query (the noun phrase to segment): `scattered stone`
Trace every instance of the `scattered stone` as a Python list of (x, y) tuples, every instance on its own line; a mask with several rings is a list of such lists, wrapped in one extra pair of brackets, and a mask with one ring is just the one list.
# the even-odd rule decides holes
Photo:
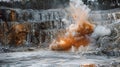
[(28, 48), (28, 51), (34, 51), (36, 49), (34, 48), (30, 47), (32, 48)]

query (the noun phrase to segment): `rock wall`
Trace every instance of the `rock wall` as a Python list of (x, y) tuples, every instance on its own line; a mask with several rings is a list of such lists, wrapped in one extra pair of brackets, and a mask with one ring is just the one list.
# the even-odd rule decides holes
[(0, 1), (0, 6), (9, 7), (10, 8), (14, 8), (27, 9), (50, 9), (63, 8), (69, 5), (69, 0), (11, 0), (13, 1), (9, 0), (2, 0), (4, 1)]
[(113, 9), (111, 10), (96, 11), (91, 11), (90, 16), (90, 17), (95, 25), (98, 26), (96, 25), (101, 25), (106, 27), (110, 29), (111, 30), (111, 34), (106, 36), (107, 35), (99, 37), (96, 39), (96, 43), (97, 47), (96, 47), (98, 51), (98, 54), (104, 54), (110, 56), (120, 56), (120, 48), (119, 44), (120, 40), (119, 38), (120, 36), (119, 31), (120, 33), (120, 9)]
[[(70, 24), (72, 23), (72, 18), (68, 16), (66, 11), (63, 9), (58, 9), (42, 10), (28, 10), (14, 9), (17, 13), (18, 14), (17, 19), (18, 17), (17, 22), (20, 23), (27, 22), (31, 24), (31, 27), (30, 32), (27, 36), (25, 45), (30, 46), (31, 46), (31, 44), (34, 46), (39, 46), (48, 47), (48, 46), (53, 40), (54, 39), (59, 36), (60, 36), (65, 32), (65, 28)], [(96, 25), (101, 25), (106, 26), (111, 29), (113, 33), (109, 36), (105, 36), (99, 37), (100, 38), (96, 39), (96, 43), (97, 47), (95, 48), (99, 48), (100, 52), (101, 55), (101, 52), (107, 54), (119, 56), (120, 54), (119, 49), (120, 51), (119, 44), (120, 40), (119, 37), (120, 37), (118, 33), (120, 32), (119, 29), (120, 11), (119, 13), (120, 9), (113, 9), (111, 10), (94, 11), (92, 11), (90, 12), (89, 17), (93, 24), (94, 23)], [(63, 19), (67, 18), (70, 21), (69, 24), (63, 21), (66, 21)], [(98, 52), (99, 54), (99, 51)]]
[(120, 9), (118, 7), (117, 9), (105, 10), (99, 11), (101, 10), (95, 11), (91, 11), (89, 16), (93, 23), (103, 25), (109, 24), (117, 22), (119, 22), (120, 18)]
[(120, 6), (120, 1), (118, 0), (108, 0), (110, 1), (106, 0), (81, 0), (85, 3), (84, 4), (88, 5), (90, 9), (95, 10), (106, 10), (110, 9), (119, 8)]
[[(40, 46), (42, 45), (47, 46), (47, 44), (49, 45), (53, 39), (65, 32), (65, 27), (68, 25), (62, 20), (67, 17), (65, 10), (61, 9), (57, 9), (41, 10), (24, 10), (18, 9), (4, 8), (4, 10), (6, 13), (5, 17), (10, 28), (12, 27), (12, 24), (10, 24), (14, 22), (14, 23), (18, 22), (16, 23), (22, 23), (26, 22), (30, 24), (31, 28), (30, 31), (27, 36), (25, 45), (29, 45), (28, 46), (32, 44), (34, 47), (34, 45), (38, 45)], [(10, 18), (10, 11), (13, 10), (14, 10), (16, 15), (15, 14), (16, 20), (12, 21), (14, 20), (9, 20)]]

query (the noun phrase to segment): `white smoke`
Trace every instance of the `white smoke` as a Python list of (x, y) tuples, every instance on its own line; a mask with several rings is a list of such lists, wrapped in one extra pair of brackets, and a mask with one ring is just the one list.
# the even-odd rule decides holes
[(76, 8), (80, 8), (83, 12), (84, 10), (86, 14), (87, 12), (87, 15), (90, 11), (90, 9), (81, 1), (83, 0), (70, 0), (70, 4), (71, 2), (73, 6), (74, 5)]
[(110, 35), (111, 33), (111, 29), (108, 28), (104, 26), (99, 25), (97, 26), (96, 27), (92, 35), (91, 36), (91, 37), (96, 38), (107, 35)]

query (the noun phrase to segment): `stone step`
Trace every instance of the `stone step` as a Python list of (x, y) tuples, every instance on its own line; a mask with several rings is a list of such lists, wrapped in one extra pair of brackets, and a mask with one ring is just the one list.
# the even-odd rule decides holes
[(89, 19), (91, 19), (94, 24), (98, 24), (103, 25), (109, 24), (117, 22), (120, 22), (120, 9), (112, 9), (110, 10), (95, 11), (91, 11), (89, 15)]

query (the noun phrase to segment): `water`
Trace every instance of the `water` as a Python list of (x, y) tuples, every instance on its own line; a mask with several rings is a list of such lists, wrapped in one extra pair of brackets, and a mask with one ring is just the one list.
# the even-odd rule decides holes
[(120, 66), (119, 61), (120, 58), (114, 58), (110, 57), (110, 58), (103, 56), (88, 56), (80, 57), (79, 54), (77, 55), (73, 53), (65, 52), (54, 52), (47, 50), (42, 50), (42, 49), (38, 51), (28, 52), (23, 52), (7, 53), (1, 53), (0, 56), (0, 62), (1, 60), (0, 66), (4, 67), (8, 66), (12, 67), (11, 66), (19, 67), (23, 66), (24, 67), (28, 66), (26, 67), (35, 67), (33, 66), (37, 67), (42, 66), (40, 67), (52, 66), (57, 67), (55, 66), (66, 67), (64, 66), (71, 67), (79, 67), (83, 65), (92, 64), (93, 64), (97, 67), (104, 66), (111, 67), (109, 66), (117, 65), (114, 67), (118, 67)]

